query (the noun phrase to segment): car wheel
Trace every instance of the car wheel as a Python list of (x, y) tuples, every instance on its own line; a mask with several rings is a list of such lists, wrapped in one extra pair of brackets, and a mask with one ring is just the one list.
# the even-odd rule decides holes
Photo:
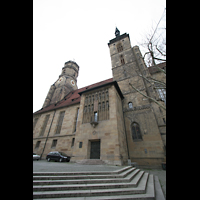
[(49, 163), (51, 159), (49, 158), (47, 160)]
[(59, 162), (62, 162), (62, 158), (61, 159), (60, 157)]

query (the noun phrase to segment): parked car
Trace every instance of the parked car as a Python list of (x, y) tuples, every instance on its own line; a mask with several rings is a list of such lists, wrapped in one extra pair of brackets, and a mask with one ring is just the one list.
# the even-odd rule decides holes
[(40, 156), (35, 153), (33, 153), (33, 160), (37, 160), (37, 162), (40, 158)]
[(47, 154), (46, 158), (48, 162), (51, 160), (53, 160), (61, 162), (66, 162), (64, 161), (69, 162), (71, 157), (62, 152), (54, 151), (55, 152), (51, 152)]

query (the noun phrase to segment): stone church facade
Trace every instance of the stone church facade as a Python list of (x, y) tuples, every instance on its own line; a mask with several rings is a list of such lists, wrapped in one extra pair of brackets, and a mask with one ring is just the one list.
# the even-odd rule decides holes
[[(131, 84), (146, 95), (156, 99), (162, 104), (166, 105), (166, 91), (163, 89), (154, 89), (155, 85), (150, 83), (140, 76), (140, 74), (165, 82), (165, 75), (154, 67), (147, 68), (143, 60), (138, 46), (131, 47), (129, 35), (125, 33), (121, 35), (116, 31), (116, 37), (108, 42), (108, 46), (110, 50), (113, 78), (108, 79), (79, 89), (76, 87), (79, 68), (76, 62), (72, 61), (66, 62), (58, 79), (50, 88), (42, 108), (33, 114), (33, 151), (45, 158), (50, 151), (61, 151), (72, 157), (70, 162), (77, 162), (86, 159), (99, 159), (103, 161), (107, 164), (118, 165), (126, 165), (128, 161), (135, 162), (140, 166), (149, 166), (156, 167), (161, 166), (161, 162), (165, 161), (166, 157), (166, 115), (165, 110), (160, 107), (154, 102), (140, 94), (131, 87)], [(166, 62), (158, 65), (161, 68), (166, 69)]]

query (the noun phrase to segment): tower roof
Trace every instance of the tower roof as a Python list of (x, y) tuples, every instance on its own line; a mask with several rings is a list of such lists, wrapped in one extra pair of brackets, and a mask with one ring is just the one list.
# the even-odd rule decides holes
[(76, 65), (78, 68), (79, 70), (79, 68), (78, 64), (74, 61), (70, 61), (72, 60), (65, 62), (64, 67), (62, 68), (64, 68), (68, 65), (72, 63)]
[(117, 41), (122, 39), (126, 37), (129, 37), (129, 34), (125, 33), (121, 35), (120, 35), (117, 37), (109, 41), (108, 45), (109, 45), (116, 42)]

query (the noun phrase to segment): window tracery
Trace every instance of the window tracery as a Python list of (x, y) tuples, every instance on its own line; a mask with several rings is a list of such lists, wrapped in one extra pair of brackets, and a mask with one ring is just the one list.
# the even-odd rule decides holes
[(133, 140), (142, 140), (142, 137), (140, 129), (139, 124), (135, 122), (133, 122), (132, 125), (131, 129), (132, 127), (132, 136)]
[[(90, 122), (98, 119), (98, 121), (107, 120), (109, 119), (109, 96), (108, 89), (104, 89), (97, 92), (92, 93), (85, 96), (85, 102), (84, 109), (83, 114), (84, 112), (83, 119), (83, 123), (90, 123)], [(96, 113), (98, 114), (95, 114)]]

